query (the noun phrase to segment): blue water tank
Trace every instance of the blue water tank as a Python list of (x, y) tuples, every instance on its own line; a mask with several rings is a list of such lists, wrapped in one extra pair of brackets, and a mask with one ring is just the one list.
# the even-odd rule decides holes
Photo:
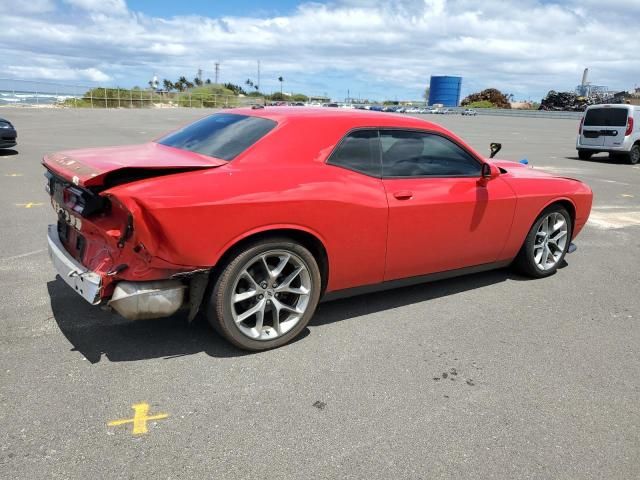
[(447, 107), (458, 107), (460, 100), (461, 87), (462, 81), (462, 77), (454, 76), (431, 76), (430, 82), (429, 101), (429, 105), (441, 104)]

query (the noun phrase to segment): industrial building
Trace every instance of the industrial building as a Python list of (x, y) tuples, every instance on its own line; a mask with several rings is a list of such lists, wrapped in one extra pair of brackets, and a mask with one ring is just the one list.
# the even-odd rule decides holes
[(446, 107), (458, 107), (460, 100), (462, 77), (456, 76), (431, 76), (430, 80), (429, 101), (428, 100), (429, 105), (433, 105), (440, 104)]

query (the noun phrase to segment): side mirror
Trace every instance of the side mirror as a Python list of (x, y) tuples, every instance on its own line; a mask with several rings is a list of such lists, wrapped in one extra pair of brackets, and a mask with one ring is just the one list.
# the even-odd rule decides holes
[(490, 180), (495, 178), (500, 175), (500, 171), (498, 167), (492, 164), (488, 163), (482, 163), (481, 175), (482, 179), (486, 180)]
[(500, 151), (502, 147), (501, 143), (497, 143), (493, 142), (495, 143), (490, 143), (490, 157), (488, 158), (494, 158), (496, 154)]

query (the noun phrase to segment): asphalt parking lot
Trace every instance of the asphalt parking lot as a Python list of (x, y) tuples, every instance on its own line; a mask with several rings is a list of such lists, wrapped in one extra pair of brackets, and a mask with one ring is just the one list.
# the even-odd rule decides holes
[[(281, 349), (249, 355), (230, 347), (202, 321), (188, 326), (184, 316), (132, 323), (88, 305), (55, 276), (46, 252), (46, 226), (55, 220), (46, 194), (40, 161), (44, 153), (70, 148), (142, 142), (207, 113), (198, 109), (112, 110), (1, 109), (0, 115), (11, 120), (19, 131), (19, 146), (0, 155), (0, 478), (309, 478), (426, 479), (441, 478), (640, 479), (640, 167), (609, 161), (605, 155), (580, 162), (575, 151), (576, 120), (497, 117), (425, 116), (450, 128), (484, 153), (492, 140), (504, 143), (499, 158), (518, 160), (526, 157), (534, 167), (585, 180), (596, 194), (592, 219), (576, 242), (578, 249), (554, 277), (533, 281), (502, 270), (322, 304), (302, 337)], [(133, 435), (135, 424), (107, 425), (111, 421), (131, 419), (139, 404), (148, 404), (149, 421), (147, 434)]]

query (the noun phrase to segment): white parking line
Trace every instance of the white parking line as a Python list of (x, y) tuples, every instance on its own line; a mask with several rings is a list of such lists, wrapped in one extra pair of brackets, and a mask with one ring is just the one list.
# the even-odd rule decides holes
[(601, 211), (593, 210), (591, 213), (588, 223), (598, 228), (607, 229), (617, 229), (632, 226), (640, 226), (640, 211)]

